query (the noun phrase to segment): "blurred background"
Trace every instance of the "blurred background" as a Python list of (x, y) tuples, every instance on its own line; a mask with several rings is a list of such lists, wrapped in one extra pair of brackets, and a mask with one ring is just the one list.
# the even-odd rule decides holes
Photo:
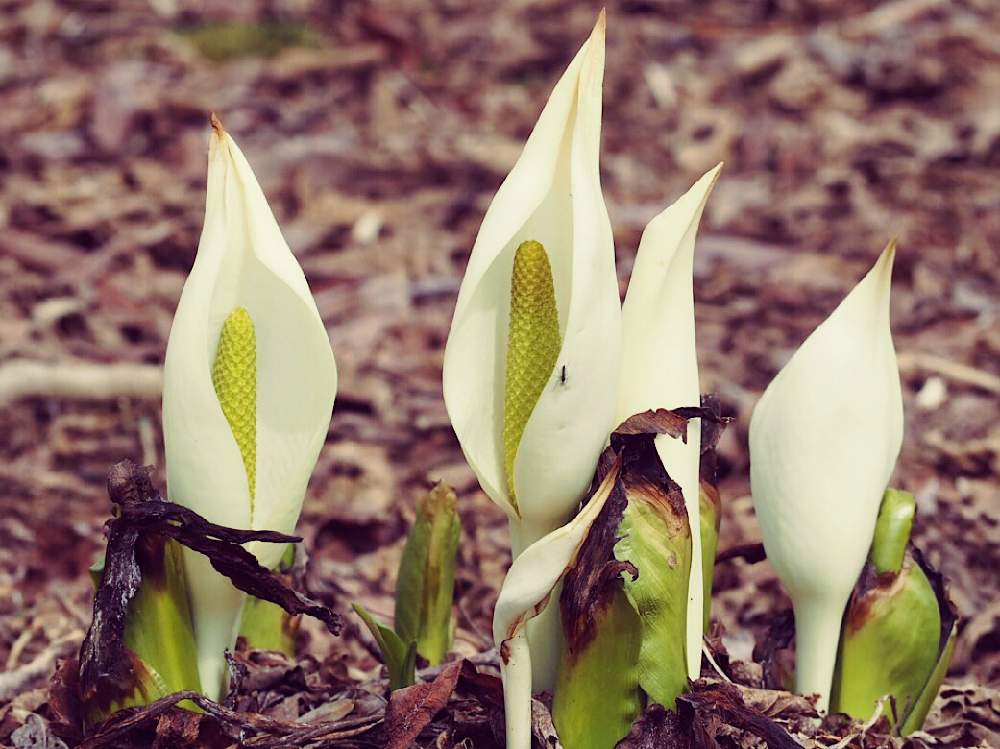
[[(561, 0), (431, 1), (3, 0), (0, 4), (0, 671), (37, 661), (40, 680), (0, 694), (0, 740), (38, 703), (54, 658), (76, 648), (90, 615), (88, 567), (101, 545), (101, 527), (110, 510), (104, 484), (109, 465), (125, 457), (162, 467), (157, 372), (181, 286), (194, 258), (203, 217), (209, 112), (215, 111), (248, 157), (315, 294), (336, 353), (341, 381), (330, 434), (309, 489), (301, 524), (312, 556), (310, 586), (343, 611), (353, 599), (388, 616), (401, 543), (419, 493), (441, 478), (459, 491), (465, 533), (460, 552), (457, 649), (466, 654), (489, 648), (491, 607), (508, 561), (504, 517), (481, 495), (450, 428), (440, 392), (442, 356), (458, 285), (481, 218), (558, 77), (589, 32), (601, 3)], [(918, 497), (917, 542), (952, 583), (952, 595), (965, 619), (950, 681), (974, 683), (993, 701), (1000, 686), (1000, 323), (1000, 9), (993, 0), (864, 2), (857, 0), (609, 1), (602, 177), (615, 235), (623, 291), (643, 225), (720, 159), (727, 164), (701, 227), (695, 276), (702, 383), (736, 419), (722, 442), (723, 548), (760, 540), (748, 494), (747, 427), (754, 401), (799, 343), (863, 274), (889, 239), (899, 238), (892, 319), (906, 399), (907, 436), (894, 482)], [(733, 657), (746, 659), (776, 613), (790, 607), (767, 565), (730, 561), (717, 569), (715, 607)], [(312, 652), (341, 658), (353, 674), (376, 668), (353, 623), (340, 641), (306, 625)], [(108, 382), (86, 364), (125, 366)]]

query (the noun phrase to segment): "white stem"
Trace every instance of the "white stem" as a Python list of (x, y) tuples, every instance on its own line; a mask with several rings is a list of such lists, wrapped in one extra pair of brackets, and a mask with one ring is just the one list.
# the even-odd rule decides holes
[(530, 749), (532, 733), (531, 707), (532, 693), (532, 667), (531, 656), (525, 627), (521, 627), (515, 635), (505, 643), (506, 659), (501, 658), (501, 670), (504, 694), (505, 709), (506, 749)]
[(796, 654), (796, 691), (801, 694), (818, 694), (817, 708), (822, 711), (827, 711), (840, 637), (843, 613), (849, 593), (843, 597), (838, 594), (821, 598), (815, 597), (802, 599), (794, 603)]
[(191, 589), (192, 614), (194, 621), (198, 666), (202, 692), (212, 700), (220, 700), (227, 685), (228, 670), (225, 655), (225, 649), (232, 649), (235, 645), (246, 594), (235, 588), (229, 580), (214, 569), (207, 558), (200, 553), (184, 548), (185, 569), (189, 579), (200, 579), (204, 584)]
[[(532, 693), (553, 690), (556, 679), (562, 641), (562, 633), (559, 606), (559, 599), (561, 592), (561, 583), (551, 591), (548, 604), (545, 609), (526, 623), (526, 636), (530, 654), (532, 680), (531, 685)], [(551, 525), (535, 525), (511, 520), (510, 525), (512, 557), (516, 558), (529, 546), (563, 524), (558, 522)]]

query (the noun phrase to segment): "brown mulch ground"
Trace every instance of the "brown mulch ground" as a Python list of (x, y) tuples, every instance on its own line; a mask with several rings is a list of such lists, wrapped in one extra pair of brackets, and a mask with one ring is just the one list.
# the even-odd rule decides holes
[[(92, 401), (64, 397), (54, 379), (85, 362), (159, 364), (184, 276), (193, 259), (203, 215), (207, 112), (216, 110), (248, 156), (311, 283), (338, 357), (340, 388), (331, 431), (309, 491), (301, 526), (312, 555), (311, 585), (344, 612), (352, 600), (389, 615), (396, 562), (415, 496), (440, 478), (459, 490), (466, 536), (460, 551), (457, 652), (469, 658), (489, 648), (491, 606), (508, 560), (504, 518), (479, 491), (450, 430), (440, 393), (441, 358), (458, 283), (484, 208), (514, 159), (554, 81), (591, 28), (599, 4), (549, 0), (502, 4), (464, 0), (373, 2), (177, 0), (4, 0), (0, 10), (0, 655), (0, 743), (44, 705), (55, 660), (75, 650), (89, 621), (90, 566), (108, 510), (104, 481), (108, 466), (124, 457), (163, 466), (156, 392)], [(1000, 744), (980, 718), (1000, 709), (1000, 274), (1000, 10), (989, 0), (643, 2), (610, 3), (602, 171), (624, 282), (646, 220), (720, 159), (727, 165), (704, 220), (696, 270), (702, 381), (737, 419), (720, 446), (725, 511), (722, 548), (759, 539), (748, 494), (746, 432), (754, 401), (793, 349), (861, 275), (890, 237), (899, 238), (892, 323), (904, 382), (908, 431), (894, 483), (918, 495), (918, 542), (947, 577), (964, 620), (948, 688), (928, 726), (946, 746)], [(776, 614), (789, 606), (767, 566), (730, 562), (718, 569), (715, 607), (731, 657), (746, 661)], [(369, 682), (379, 670), (355, 619), (341, 640), (307, 626), (312, 674), (334, 669), (342, 684)], [(22, 358), (55, 365), (25, 384), (11, 367)]]

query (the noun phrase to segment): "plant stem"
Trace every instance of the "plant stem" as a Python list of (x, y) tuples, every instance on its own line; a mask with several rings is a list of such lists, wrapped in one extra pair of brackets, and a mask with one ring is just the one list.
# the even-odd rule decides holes
[(532, 693), (530, 680), (533, 679), (531, 669), (525, 667), (525, 661), (531, 658), (526, 630), (522, 628), (507, 642), (506, 659), (501, 658), (501, 672), (504, 684), (506, 744), (506, 749), (531, 749), (532, 727), (531, 705)]
[(806, 598), (801, 599), (794, 605), (796, 652), (796, 692), (806, 695), (814, 693), (818, 695), (817, 708), (822, 711), (827, 711), (836, 662), (843, 614), (849, 593), (847, 595)]
[[(527, 622), (526, 627), (527, 646), (530, 652), (532, 680), (532, 693), (544, 691), (552, 691), (555, 685), (562, 643), (562, 635), (558, 602), (562, 588), (561, 584), (552, 589), (549, 599), (549, 603), (542, 612)], [(516, 558), (528, 547), (564, 523), (557, 521), (550, 524), (542, 524), (511, 520), (510, 527), (512, 557)]]
[(185, 566), (188, 579), (201, 579), (201, 586), (192, 587), (192, 607), (198, 655), (198, 668), (203, 693), (211, 699), (220, 701), (227, 686), (227, 664), (224, 653), (235, 645), (246, 594), (235, 588), (229, 580), (214, 569), (207, 558), (198, 552), (185, 548), (184, 553)]

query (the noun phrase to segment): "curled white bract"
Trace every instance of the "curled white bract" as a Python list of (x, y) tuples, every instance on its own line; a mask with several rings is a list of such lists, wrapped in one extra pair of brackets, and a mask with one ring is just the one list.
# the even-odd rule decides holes
[(894, 248), (890, 246), (832, 314), (811, 334), (774, 379), (754, 409), (750, 427), (751, 478), (753, 499), (768, 557), (793, 600), (796, 620), (798, 691), (819, 694), (821, 707), (827, 705), (843, 611), (867, 556), (882, 495), (890, 479), (902, 442), (903, 412), (898, 368), (890, 330), (889, 301)]
[[(170, 333), (164, 367), (163, 423), (169, 498), (217, 523), (234, 527), (292, 532), (297, 521), (308, 481), (328, 431), (337, 383), (336, 367), (328, 336), (299, 264), (287, 245), (250, 167), (231, 137), (214, 121), (210, 143), (205, 223), (194, 265), (185, 284)], [(253, 498), (242, 455), (213, 385), (212, 371), (223, 323), (240, 306), (251, 316), (256, 339), (256, 460)], [(243, 596), (198, 553), (186, 553), (203, 689), (213, 698), (221, 687), (224, 664), (223, 650), (233, 644)], [(252, 544), (248, 547), (265, 567), (275, 567), (284, 549), (280, 544)]]
[(493, 636), (500, 649), (504, 691), (507, 749), (529, 749), (531, 744), (532, 665), (526, 630), (529, 621), (551, 605), (558, 608), (558, 601), (550, 601), (553, 591), (571, 566), (593, 523), (598, 517), (613, 489), (619, 473), (620, 465), (616, 464), (578, 515), (565, 525), (553, 531), (526, 548), (514, 561), (505, 579), (496, 604), (493, 621)]
[[(556, 85), (515, 166), (497, 192), (481, 225), (461, 287), (444, 357), (444, 395), (448, 413), (464, 453), (485, 492), (515, 521), (549, 530), (565, 521), (587, 488), (611, 427), (615, 407), (621, 317), (611, 228), (601, 190), (598, 166), (604, 50), (604, 15)], [(503, 453), (504, 388), (513, 259), (518, 245), (527, 239), (543, 243), (551, 265), (562, 343), (557, 362), (528, 420), (514, 459), (516, 506), (509, 495)]]

